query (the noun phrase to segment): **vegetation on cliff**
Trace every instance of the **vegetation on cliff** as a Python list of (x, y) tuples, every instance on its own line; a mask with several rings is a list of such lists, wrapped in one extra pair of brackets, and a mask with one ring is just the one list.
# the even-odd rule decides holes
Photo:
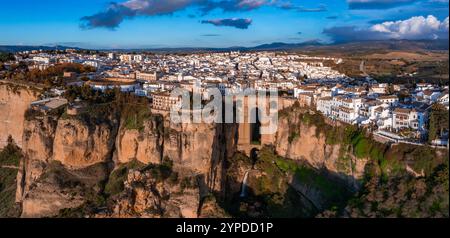
[(24, 116), (25, 118), (25, 120), (30, 121), (42, 118), (47, 116), (48, 117), (52, 117), (56, 119), (56, 120), (65, 112), (65, 108), (62, 107), (54, 110), (52, 110), (45, 114), (45, 113), (39, 110), (36, 110), (32, 108), (28, 108), (25, 112)]
[[(252, 170), (250, 170), (251, 177), (248, 182), (248, 193), (244, 198), (240, 197), (241, 190), (235, 192), (234, 196), (230, 197), (224, 205), (226, 211), (235, 216), (240, 217), (276, 217), (280, 218), (299, 217), (312, 217), (323, 209), (333, 207), (345, 203), (346, 199), (351, 195), (344, 184), (327, 174), (313, 168), (304, 162), (296, 161), (281, 157), (275, 154), (274, 149), (265, 146), (260, 152)], [(243, 163), (251, 166), (252, 160), (243, 155), (238, 153), (231, 159), (230, 163)], [(228, 175), (228, 181), (239, 181), (244, 178), (236, 178), (237, 172), (235, 166), (231, 165)]]
[(54, 65), (47, 68), (43, 70), (37, 69), (30, 69), (25, 63), (21, 62), (18, 64), (11, 65), (11, 69), (6, 72), (5, 77), (13, 81), (21, 81), (29, 83), (35, 83), (42, 84), (48, 87), (59, 86), (63, 86), (64, 81), (63, 76), (64, 72), (87, 73), (97, 71), (94, 67), (89, 66), (75, 63), (63, 63)]
[(141, 174), (145, 174), (151, 177), (152, 181), (156, 183), (167, 183), (174, 186), (179, 185), (182, 191), (188, 188), (197, 187), (197, 185), (190, 177), (185, 177), (181, 180), (178, 179), (178, 173), (172, 170), (173, 163), (166, 158), (161, 165), (149, 164), (147, 165), (135, 160), (125, 164), (121, 164), (111, 172), (106, 180), (98, 183), (99, 189), (93, 190), (85, 194), (85, 202), (80, 206), (74, 208), (62, 209), (59, 213), (57, 217), (81, 217), (98, 215), (100, 212), (113, 213), (114, 206), (122, 200), (120, 199), (132, 199), (127, 192), (126, 189), (143, 186), (151, 186), (141, 181), (136, 181), (136, 184), (129, 184), (128, 188), (125, 183), (129, 182), (129, 175), (135, 171)]
[(144, 97), (139, 97), (133, 94), (120, 92), (120, 89), (111, 89), (104, 92), (94, 90), (88, 86), (79, 87), (73, 86), (69, 86), (64, 96), (71, 102), (73, 102), (77, 99), (80, 99), (87, 104), (85, 109), (81, 116), (86, 115), (92, 117), (96, 115), (100, 116), (105, 115), (116, 115), (121, 118), (121, 123), (123, 123), (125, 128), (132, 129), (142, 130), (144, 126), (144, 121), (148, 120), (151, 116), (150, 107), (150, 103), (148, 99)]
[(105, 193), (109, 196), (111, 196), (116, 195), (120, 193), (124, 190), (124, 183), (127, 178), (128, 174), (129, 171), (133, 169), (139, 169), (145, 167), (145, 165), (137, 161), (133, 161), (129, 163), (121, 165), (112, 172), (109, 177), (108, 181), (105, 186)]
[(366, 160), (371, 160), (383, 162), (385, 159), (385, 153), (389, 146), (375, 141), (367, 131), (354, 125), (345, 124), (329, 120), (318, 112), (309, 108), (303, 108), (297, 103), (292, 107), (284, 110), (280, 112), (280, 120), (287, 120), (289, 134), (288, 139), (288, 143), (298, 142), (302, 135), (302, 129), (315, 128), (315, 137), (318, 139), (323, 139), (326, 147), (331, 148), (335, 146), (339, 147), (339, 155), (336, 164), (338, 171), (350, 176), (355, 170), (357, 160), (365, 161)]
[(431, 142), (434, 140), (439, 138), (445, 134), (448, 136), (449, 130), (449, 111), (443, 105), (439, 104), (434, 104), (431, 109), (428, 126), (429, 133), (428, 136), (428, 141)]
[[(372, 138), (370, 133), (356, 126), (328, 121), (319, 113), (295, 106), (282, 115), (291, 123), (289, 142), (293, 142), (301, 137), (301, 130), (302, 126), (316, 127), (316, 137), (324, 137), (326, 145), (338, 145), (340, 149), (336, 164), (338, 171), (348, 173), (354, 170), (355, 162), (353, 158), (367, 160), (364, 174), (364, 178), (361, 182), (362, 190), (355, 194), (351, 200), (344, 206), (338, 206), (333, 209), (329, 209), (320, 216), (380, 217), (392, 216), (399, 217), (448, 217), (448, 150), (433, 148), (429, 146), (420, 146), (404, 144), (397, 144), (391, 145), (379, 143)], [(431, 113), (430, 130), (430, 140), (440, 136), (448, 131), (448, 111), (444, 110), (438, 106), (434, 106)], [(289, 165), (282, 165), (281, 168), (289, 168)]]
[(22, 156), (22, 152), (20, 148), (16, 145), (11, 137), (9, 137), (7, 146), (0, 151), (0, 217), (16, 217), (20, 216), (20, 209), (15, 202), (16, 183), (16, 179), (19, 163)]
[(442, 164), (434, 169), (431, 175), (423, 177), (415, 177), (411, 175), (404, 174), (403, 176), (393, 176), (381, 179), (377, 176), (372, 177), (365, 183), (364, 188), (357, 197), (351, 200), (345, 212), (351, 217), (402, 217), (404, 218), (449, 217), (449, 202), (448, 165)]
[(418, 146), (412, 145), (400, 144), (391, 146), (376, 160), (372, 160), (367, 164), (362, 189), (349, 200), (346, 207), (332, 211), (326, 211), (320, 216), (331, 217), (406, 217), (449, 217), (448, 150), (432, 148), (428, 146)]

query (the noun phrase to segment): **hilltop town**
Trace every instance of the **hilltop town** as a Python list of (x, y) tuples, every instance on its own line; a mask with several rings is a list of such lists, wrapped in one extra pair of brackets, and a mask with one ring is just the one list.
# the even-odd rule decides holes
[[(97, 227), (91, 219), (85, 224), (97, 228), (99, 235), (129, 236), (134, 231), (142, 231), (205, 236), (225, 233), (250, 235), (277, 234), (304, 234), (308, 228), (316, 235), (328, 233), (335, 237), (341, 229), (346, 236), (368, 234), (386, 236), (387, 224), (405, 237), (409, 233), (425, 237), (445, 228), (439, 219), (426, 225), (433, 225), (422, 230), (419, 222), (396, 222), (403, 219), (391, 219), (381, 226), (370, 219), (319, 219), (311, 222), (304, 218), (449, 218), (449, 153), (450, 149), (449, 98), (449, 0), (198, 0), (30, 1), (3, 1), (0, 19), (0, 88), (0, 218), (101, 218)], [(15, 219), (2, 219), (0, 224), (15, 231), (60, 235), (66, 233), (86, 235), (81, 222), (74, 227), (54, 226), (48, 219), (31, 219), (29, 230)], [(352, 223), (366, 232), (362, 234), (347, 226)], [(127, 230), (123, 225), (138, 225)], [(72, 219), (62, 219), (70, 226)]]
[[(242, 52), (179, 54), (120, 53), (116, 52), (93, 52), (67, 49), (58, 51), (26, 51), (16, 53), (1, 65), (0, 77), (4, 81), (41, 84), (47, 90), (39, 101), (34, 102), (30, 105), (45, 111), (58, 108), (70, 103), (71, 108), (81, 106), (80, 100), (71, 103), (62, 96), (69, 87), (89, 87), (97, 91), (104, 91), (115, 89), (149, 99), (153, 110), (162, 113), (169, 111), (171, 107), (180, 102), (179, 98), (171, 98), (169, 92), (176, 87), (192, 90), (194, 82), (200, 82), (202, 89), (218, 88), (224, 96), (240, 92), (249, 88), (258, 90), (265, 89), (278, 89), (281, 98), (291, 101), (297, 101), (301, 106), (316, 110), (332, 121), (350, 124), (369, 129), (378, 140), (384, 142), (400, 142), (416, 144), (430, 144), (434, 146), (448, 146), (448, 130), (433, 130), (430, 137), (430, 118), (435, 110), (449, 110), (449, 98), (448, 85), (438, 85), (430, 83), (399, 84), (391, 83), (379, 83), (361, 70), (361, 77), (352, 78), (338, 71), (335, 66), (346, 63), (346, 59), (341, 58), (313, 56), (284, 52)], [(47, 77), (44, 82), (39, 80), (40, 72), (45, 72)]]
[[(157, 53), (66, 49), (62, 50), (36, 50), (0, 54), (0, 147), (5, 149), (0, 151), (0, 216), (17, 217), (287, 217), (448, 217), (448, 179), (448, 84), (444, 75), (425, 80), (429, 72), (443, 72), (440, 62), (415, 62), (404, 67), (397, 67), (407, 59), (385, 59), (384, 64), (396, 65), (395, 76), (379, 76), (387, 69), (376, 68), (377, 62), (360, 55), (353, 57), (338, 54), (286, 51), (238, 51), (195, 53)], [(246, 121), (255, 110), (244, 113), (244, 120), (231, 123), (177, 123), (170, 120), (171, 109), (182, 104), (182, 97), (173, 96), (172, 91), (181, 88), (192, 95), (201, 92), (201, 105), (207, 109), (212, 97), (233, 98), (237, 108), (240, 93), (250, 91), (277, 92), (278, 110), (277, 130), (272, 134), (261, 133), (264, 127), (257, 115), (255, 122)], [(186, 110), (194, 115), (195, 107)], [(243, 102), (250, 104), (246, 95)]]

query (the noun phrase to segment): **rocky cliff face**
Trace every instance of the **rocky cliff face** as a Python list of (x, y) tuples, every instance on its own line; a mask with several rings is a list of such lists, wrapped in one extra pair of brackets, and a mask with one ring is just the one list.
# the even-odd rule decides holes
[(24, 128), (25, 128), (23, 136), (23, 152), (25, 157), (21, 160), (17, 177), (17, 183), (18, 185), (16, 193), (16, 202), (23, 202), (24, 195), (28, 193), (32, 184), (37, 181), (44, 172), (48, 163), (51, 159), (53, 154), (53, 144), (58, 118), (50, 117), (41, 118), (29, 121), (25, 121)]
[[(84, 193), (82, 188), (108, 180), (108, 174), (122, 165), (137, 161), (145, 165), (160, 165), (165, 161), (171, 161), (173, 170), (177, 175), (178, 184), (172, 184), (155, 180), (148, 171), (138, 171), (120, 183), (125, 184), (123, 190), (113, 200), (113, 206), (109, 207), (109, 216), (125, 217), (138, 214), (145, 216), (193, 217), (202, 216), (200, 211), (206, 207), (214, 206), (208, 198), (212, 192), (220, 199), (226, 199), (227, 193), (237, 194), (240, 190), (243, 176), (252, 166), (238, 166), (234, 175), (230, 177), (229, 159), (236, 154), (237, 125), (229, 124), (173, 124), (159, 116), (155, 116), (146, 121), (141, 129), (130, 129), (116, 118), (108, 117), (96, 121), (91, 118), (63, 116), (47, 116), (25, 121), (25, 131), (23, 135), (25, 157), (22, 161), (18, 175), (18, 186), (16, 201), (22, 203), (24, 217), (56, 216), (63, 209), (74, 208), (86, 203), (90, 199), (103, 193), (101, 186)], [(298, 123), (299, 136), (291, 139), (289, 128), (293, 128), (291, 119), (281, 119), (274, 146), (275, 152), (284, 157), (300, 161), (305, 161), (317, 168), (324, 168), (337, 173), (336, 162), (338, 156), (339, 146), (327, 146), (324, 137), (315, 135), (315, 128)], [(195, 185), (188, 189), (179, 187), (183, 180), (195, 178)], [(265, 175), (254, 171), (249, 174), (250, 185)], [(93, 176), (86, 173), (97, 167), (96, 171), (101, 171), (100, 176)], [(207, 216), (215, 216), (210, 212), (206, 212)], [(309, 203), (303, 197), (303, 204)], [(167, 199), (161, 199), (166, 194)], [(71, 181), (68, 185), (65, 180)]]
[(93, 125), (89, 124), (77, 119), (60, 119), (56, 129), (53, 148), (53, 159), (60, 162), (67, 167), (80, 169), (88, 167), (96, 164), (110, 161), (112, 156), (117, 130), (117, 123), (100, 123)]
[(11, 135), (17, 145), (22, 146), (22, 137), (24, 129), (25, 113), (29, 106), (31, 102), (37, 99), (37, 93), (35, 89), (18, 86), (7, 84), (0, 83), (0, 148), (6, 147), (7, 138)]
[(205, 183), (209, 190), (220, 190), (221, 182), (220, 176), (222, 172), (222, 162), (229, 156), (233, 156), (236, 141), (235, 136), (235, 125), (222, 124), (172, 124), (168, 120), (164, 120), (160, 117), (154, 117), (152, 120), (145, 122), (144, 129), (140, 131), (135, 129), (129, 130), (122, 126), (116, 141), (117, 149), (116, 159), (120, 163), (126, 163), (135, 159), (145, 164), (159, 164), (165, 159), (172, 161), (174, 166), (174, 170), (186, 175), (202, 175), (205, 179)]
[[(99, 183), (108, 177), (104, 170), (109, 168), (110, 172), (121, 165), (136, 161), (146, 165), (150, 164), (159, 165), (165, 160), (173, 162), (173, 169), (181, 179), (196, 177), (196, 190), (190, 191), (197, 202), (194, 210), (197, 210), (200, 199), (211, 191), (220, 191), (223, 181), (221, 177), (224, 159), (234, 153), (232, 144), (235, 136), (230, 129), (233, 125), (193, 124), (175, 125), (158, 117), (152, 117), (144, 123), (143, 130), (129, 129), (116, 118), (109, 116), (102, 118), (92, 118), (84, 116), (64, 116), (49, 115), (31, 119), (24, 122), (25, 131), (23, 135), (25, 158), (21, 161), (20, 168), (17, 178), (18, 184), (16, 195), (16, 201), (22, 203), (23, 210), (22, 217), (29, 217), (53, 216), (58, 214), (61, 209), (78, 207), (92, 197), (92, 193), (102, 193), (102, 189), (98, 188), (87, 194), (80, 189), (94, 183)], [(122, 205), (130, 202), (125, 199), (118, 200), (115, 216), (121, 216), (131, 209), (140, 211), (139, 201), (133, 200), (132, 205)], [(140, 194), (137, 198), (143, 197), (142, 189), (133, 186), (138, 183), (131, 182), (126, 187), (128, 194)], [(195, 213), (186, 208), (182, 208), (178, 215), (184, 217), (192, 217)], [(98, 176), (85, 174), (93, 168), (100, 166), (102, 172)], [(183, 195), (179, 194), (179, 199), (175, 199), (177, 204), (183, 201)], [(232, 145), (224, 147), (225, 141)], [(151, 182), (143, 176), (144, 182)], [(67, 178), (70, 182), (66, 183)]]
[(174, 169), (200, 175), (204, 175), (205, 179), (205, 184), (209, 190), (213, 190), (217, 191), (221, 190), (222, 183), (223, 163), (226, 159), (234, 154), (234, 148), (236, 148), (235, 129), (234, 125), (220, 124), (187, 124), (177, 125), (169, 124), (169, 133), (165, 133), (164, 150), (164, 155), (174, 162)]
[(347, 181), (348, 185), (355, 189), (359, 186), (356, 181), (362, 178), (364, 174), (365, 167), (369, 159), (367, 158), (357, 159), (343, 143), (328, 144), (326, 141), (326, 135), (319, 131), (315, 125), (307, 124), (301, 121), (301, 111), (297, 109), (292, 111), (288, 114), (280, 118), (274, 146), (276, 153), (281, 156), (287, 158), (300, 161), (306, 161), (312, 166), (317, 169), (323, 169), (338, 176), (342, 179)]
[(116, 157), (119, 163), (128, 163), (135, 159), (145, 164), (160, 164), (163, 158), (163, 141), (164, 143), (163, 132), (159, 129), (161, 122), (154, 120), (150, 120), (143, 123), (145, 128), (141, 131), (136, 129), (127, 129), (122, 125), (120, 129), (116, 141)]
[(20, 164), (17, 179), (18, 187), (16, 193), (16, 201), (22, 204), (22, 217), (33, 217), (54, 216), (62, 209), (80, 206), (89, 197), (101, 191), (99, 183), (107, 178), (108, 163), (112, 161), (112, 155), (118, 126), (115, 120), (110, 116), (97, 121), (93, 120), (87, 121), (82, 118), (54, 115), (48, 115), (30, 118), (24, 122), (23, 145), (24, 157)]
[(201, 197), (199, 196), (200, 192), (198, 186), (182, 187), (182, 183), (178, 183), (173, 179), (171, 180), (158, 178), (149, 170), (142, 172), (138, 170), (133, 170), (128, 173), (127, 178), (124, 183), (125, 189), (115, 201), (112, 209), (112, 213), (107, 216), (112, 217), (136, 217), (136, 215), (140, 217), (155, 218), (161, 217), (184, 218), (194, 218), (198, 217), (198, 210)]
[[(290, 110), (280, 116), (278, 131), (274, 136), (273, 143), (261, 149), (261, 154), (248, 157), (237, 152), (238, 124), (174, 124), (158, 115), (149, 116), (140, 124), (129, 125), (120, 113), (113, 112), (106, 108), (101, 114), (88, 111), (75, 116), (53, 114), (24, 119), (21, 110), (13, 110), (12, 102), (17, 100), (10, 91), (0, 106), (9, 110), (8, 116), (2, 115), (5, 121), (0, 121), (0, 135), (4, 136), (5, 127), (11, 133), (10, 125), (4, 122), (21, 116), (23, 123), (22, 131), (13, 132), (19, 134), (24, 156), (20, 163), (17, 181), (16, 201), (21, 204), (23, 217), (79, 216), (108, 217), (216, 217), (237, 216), (264, 217), (268, 216), (283, 217), (310, 217), (327, 208), (342, 201), (342, 195), (359, 190), (360, 185), (358, 181), (362, 179), (370, 159), (355, 156), (350, 145), (337, 141), (329, 143), (327, 134), (313, 123), (306, 123), (299, 108)], [(246, 191), (242, 193), (244, 176), (246, 178)], [(139, 163), (138, 168), (131, 168), (134, 163)]]

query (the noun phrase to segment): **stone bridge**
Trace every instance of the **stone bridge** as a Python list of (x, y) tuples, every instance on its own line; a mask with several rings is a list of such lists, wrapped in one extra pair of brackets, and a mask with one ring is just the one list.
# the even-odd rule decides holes
[[(245, 153), (246, 155), (250, 157), (253, 149), (260, 150), (263, 146), (275, 143), (276, 133), (272, 134), (261, 134), (261, 129), (260, 131), (261, 124), (258, 119), (256, 123), (249, 123), (249, 118), (251, 114), (256, 112), (254, 111), (250, 112), (248, 109), (248, 99), (246, 96), (244, 99), (244, 123), (240, 123), (238, 129), (238, 151)], [(298, 99), (294, 98), (278, 97), (278, 109), (281, 110), (291, 107)], [(256, 110), (260, 110), (257, 107)]]

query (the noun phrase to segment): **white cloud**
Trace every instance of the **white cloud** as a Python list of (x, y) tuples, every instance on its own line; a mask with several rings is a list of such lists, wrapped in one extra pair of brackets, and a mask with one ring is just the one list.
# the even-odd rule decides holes
[(329, 36), (334, 42), (340, 42), (374, 40), (405, 39), (403, 40), (415, 40), (448, 39), (449, 29), (449, 16), (442, 21), (438, 20), (435, 16), (430, 15), (426, 18), (422, 16), (416, 16), (409, 19), (396, 21), (388, 21), (365, 28), (358, 28), (354, 26), (345, 26), (328, 28), (324, 29), (323, 33)]
[(427, 17), (419, 16), (413, 17), (409, 19), (401, 21), (392, 21), (386, 22), (372, 26), (370, 30), (374, 32), (378, 32), (387, 34), (390, 38), (397, 39), (433, 39), (442, 38), (444, 34), (448, 34), (448, 21), (449, 23), (448, 16), (444, 21), (440, 21), (435, 17), (431, 15)]
[(448, 32), (449, 30), (449, 17), (447, 17), (441, 24), (441, 29)]

